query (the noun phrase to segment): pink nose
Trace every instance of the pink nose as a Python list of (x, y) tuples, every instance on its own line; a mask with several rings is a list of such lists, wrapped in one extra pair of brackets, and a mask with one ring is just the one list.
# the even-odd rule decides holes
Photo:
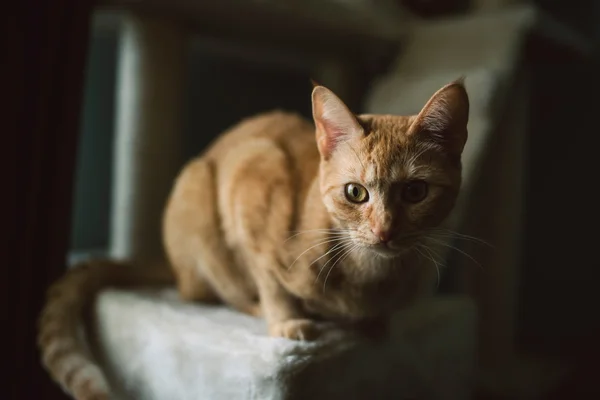
[(375, 236), (382, 242), (387, 242), (390, 240), (391, 234), (389, 230), (385, 230), (378, 227), (373, 227), (375, 228), (371, 228), (372, 231)]

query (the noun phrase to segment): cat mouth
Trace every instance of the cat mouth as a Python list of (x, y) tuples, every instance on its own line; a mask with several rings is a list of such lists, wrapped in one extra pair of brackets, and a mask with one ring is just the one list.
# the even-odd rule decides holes
[(402, 247), (392, 246), (388, 243), (384, 242), (380, 242), (369, 245), (370, 250), (374, 252), (378, 255), (387, 258), (391, 258), (399, 256), (402, 252)]
[(412, 239), (401, 238), (403, 239), (394, 239), (390, 242), (386, 242), (366, 243), (366, 247), (378, 255), (388, 258), (398, 257), (405, 253), (415, 246), (415, 244), (419, 241)]

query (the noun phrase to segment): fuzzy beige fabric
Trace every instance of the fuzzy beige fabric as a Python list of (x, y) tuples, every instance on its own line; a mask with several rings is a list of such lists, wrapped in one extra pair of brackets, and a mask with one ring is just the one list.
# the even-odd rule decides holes
[(301, 342), (268, 337), (264, 321), (238, 313), (225, 307), (181, 303), (173, 290), (136, 292), (111, 290), (101, 294), (96, 306), (96, 336), (99, 340), (95, 350), (102, 355), (105, 367), (119, 393), (119, 399), (151, 400), (302, 399), (467, 399), (474, 374), (475, 310), (471, 302), (463, 298), (442, 298), (431, 300), (398, 315), (394, 320), (390, 337), (380, 342), (371, 341), (346, 332), (333, 330), (318, 342)]

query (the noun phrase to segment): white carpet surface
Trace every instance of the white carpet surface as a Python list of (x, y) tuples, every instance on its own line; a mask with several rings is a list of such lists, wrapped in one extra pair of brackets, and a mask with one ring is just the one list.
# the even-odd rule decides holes
[(375, 341), (331, 329), (320, 341), (309, 343), (267, 337), (263, 320), (240, 314), (225, 307), (181, 303), (174, 291), (131, 291), (109, 290), (100, 295), (96, 307), (96, 335), (100, 340), (95, 350), (100, 353), (122, 400), (283, 399), (467, 399), (473, 377), (475, 338), (475, 309), (470, 301), (462, 298), (436, 298), (398, 315), (394, 320), (391, 335), (382, 341)]

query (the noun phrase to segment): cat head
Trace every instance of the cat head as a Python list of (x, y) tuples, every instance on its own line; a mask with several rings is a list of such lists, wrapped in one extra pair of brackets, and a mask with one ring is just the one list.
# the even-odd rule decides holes
[(337, 226), (346, 230), (354, 243), (385, 257), (394, 257), (413, 246), (427, 230), (439, 225), (449, 214), (454, 206), (461, 184), (461, 155), (467, 139), (467, 125), (469, 113), (468, 96), (462, 79), (444, 86), (433, 95), (417, 115), (409, 116), (379, 115), (354, 115), (332, 91), (322, 86), (315, 86), (312, 95), (313, 116), (316, 128), (316, 139), (321, 158), (319, 175), (321, 195), (325, 206)]

